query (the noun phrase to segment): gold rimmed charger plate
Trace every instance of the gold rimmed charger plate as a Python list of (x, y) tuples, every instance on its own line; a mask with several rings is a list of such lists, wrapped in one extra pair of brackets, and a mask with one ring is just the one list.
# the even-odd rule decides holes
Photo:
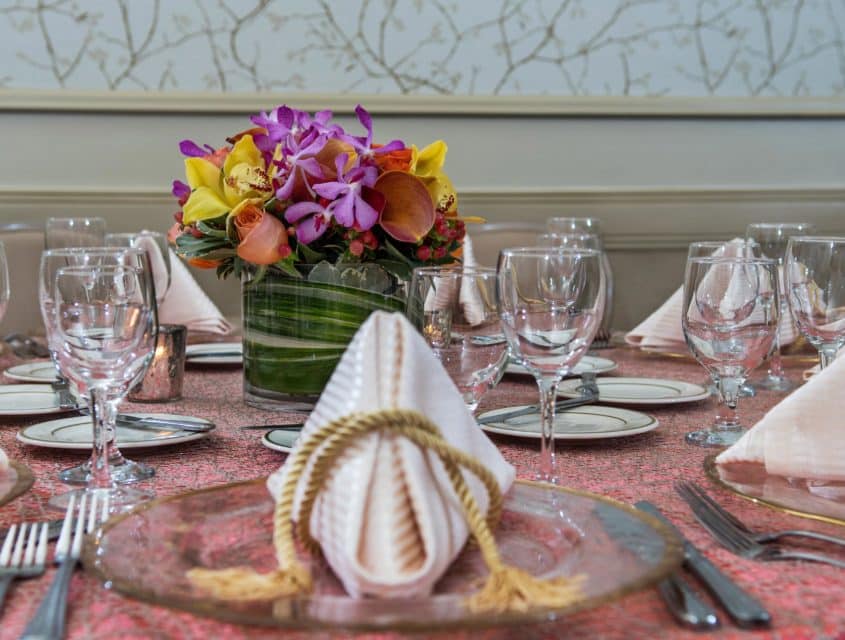
[(34, 483), (34, 476), (31, 470), (20, 462), (13, 461), (9, 461), (10, 467), (10, 473), (0, 476), (0, 506), (4, 505), (23, 494), (31, 488)]
[(106, 522), (101, 536), (87, 544), (82, 556), (85, 567), (118, 591), (138, 599), (236, 623), (288, 628), (399, 631), (430, 631), (453, 628), (468, 629), (551, 621), (586, 608), (598, 606), (653, 584), (673, 571), (681, 561), (680, 541), (658, 521), (628, 506), (605, 497), (545, 484), (517, 481), (505, 498), (503, 515), (495, 534), (503, 561), (544, 577), (584, 575), (583, 598), (562, 609), (537, 608), (526, 612), (500, 614), (472, 613), (464, 605), (468, 595), (479, 588), (479, 581), (487, 574), (476, 545), (467, 545), (428, 597), (395, 600), (350, 598), (322, 558), (302, 557), (311, 568), (315, 588), (311, 595), (274, 601), (237, 602), (214, 600), (189, 582), (185, 572), (196, 567), (218, 569), (235, 566), (250, 566), (264, 572), (277, 567), (272, 542), (273, 502), (262, 479), (206, 489), (151, 501)]
[[(682, 351), (671, 348), (665, 348), (631, 347), (634, 352), (648, 356), (682, 360), (693, 363), (697, 362), (689, 351)], [(796, 352), (794, 353), (782, 353), (781, 356), (782, 361), (787, 364), (809, 364), (811, 365), (818, 364), (818, 355), (814, 353), (808, 353)]]
[(728, 465), (717, 465), (715, 461), (716, 455), (706, 457), (704, 464), (705, 473), (711, 481), (751, 501), (782, 512), (828, 523), (845, 526), (845, 482), (827, 483), (801, 478), (789, 478), (768, 474), (763, 464), (755, 463), (739, 463)]

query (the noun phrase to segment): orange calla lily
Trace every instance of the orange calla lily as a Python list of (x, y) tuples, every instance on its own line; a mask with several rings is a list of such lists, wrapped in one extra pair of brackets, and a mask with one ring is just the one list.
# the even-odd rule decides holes
[(417, 242), (427, 235), (435, 220), (435, 208), (426, 186), (416, 177), (401, 171), (388, 171), (380, 176), (373, 187), (385, 197), (386, 203), (380, 215), (379, 224), (391, 237), (403, 242)]

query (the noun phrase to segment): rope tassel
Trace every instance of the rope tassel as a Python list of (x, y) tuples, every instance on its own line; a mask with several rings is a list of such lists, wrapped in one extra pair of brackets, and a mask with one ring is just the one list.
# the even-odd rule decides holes
[[(448, 444), (433, 423), (416, 411), (393, 409), (349, 415), (326, 424), (303, 442), (291, 459), (273, 518), (274, 531), (273, 540), (278, 566), (274, 572), (261, 574), (246, 566), (217, 570), (195, 568), (186, 574), (193, 584), (217, 599), (241, 601), (275, 599), (307, 594), (313, 587), (310, 570), (297, 559), (293, 528), (293, 507), (296, 488), (309, 462), (314, 459), (302, 497), (296, 533), (306, 549), (317, 553), (320, 547), (311, 535), (309, 527), (311, 512), (335, 462), (352, 442), (369, 433), (384, 431), (406, 438), (424, 450), (431, 451), (440, 458), (463, 509), (469, 528), (477, 543), (490, 574), (481, 590), (468, 598), (467, 605), (472, 612), (521, 612), (533, 608), (563, 608), (580, 600), (583, 576), (545, 580), (537, 578), (520, 569), (503, 564), (492, 533), (501, 514), (503, 500), (497, 481), (490, 471), (475, 458)], [(480, 479), (488, 493), (490, 505), (485, 518), (461, 471), (463, 467)]]

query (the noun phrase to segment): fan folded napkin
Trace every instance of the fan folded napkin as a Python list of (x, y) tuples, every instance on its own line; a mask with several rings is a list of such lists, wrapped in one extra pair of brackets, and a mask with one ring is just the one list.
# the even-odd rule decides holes
[(170, 286), (164, 300), (159, 307), (159, 322), (166, 324), (179, 324), (187, 326), (190, 331), (204, 332), (224, 335), (232, 332), (232, 326), (223, 316), (216, 306), (198, 284), (187, 268), (171, 250), (170, 255), (171, 275)]
[[(470, 534), (460, 504), (440, 457), (395, 433), (375, 432), (362, 436), (337, 459), (311, 513), (310, 530), (329, 564), (352, 597), (406, 598), (427, 595), (461, 550)], [(323, 426), (348, 414), (400, 408), (419, 412), (439, 426), (446, 443), (476, 458), (491, 471), (503, 494), (514, 481), (515, 472), (475, 422), (456, 387), (421, 336), (402, 314), (374, 312), (354, 336), (304, 427), (298, 443), (302, 443)], [(489, 500), (483, 484), (471, 473), (462, 472), (466, 482), (483, 513), (487, 511)], [(268, 479), (270, 492), (278, 499), (288, 468), (287, 464)], [(298, 480), (293, 514), (298, 514), (310, 468)], [(297, 444), (288, 460), (296, 456)]]
[(776, 405), (736, 443), (716, 458), (716, 463), (754, 462), (764, 464), (767, 472), (774, 475), (823, 480), (845, 480), (845, 441), (842, 437), (842, 408), (839, 400), (845, 380), (845, 358), (837, 358), (834, 362)]

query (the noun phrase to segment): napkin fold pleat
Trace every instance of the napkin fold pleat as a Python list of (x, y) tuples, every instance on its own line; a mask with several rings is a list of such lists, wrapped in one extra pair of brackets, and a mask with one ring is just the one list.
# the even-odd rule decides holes
[(170, 287), (164, 300), (158, 307), (159, 321), (164, 324), (181, 324), (187, 326), (189, 330), (224, 335), (229, 334), (232, 330), (232, 325), (225, 318), (217, 307), (199, 285), (182, 261), (171, 250), (170, 255), (171, 272)]
[(836, 481), (845, 480), (845, 440), (842, 436), (842, 409), (839, 400), (845, 380), (845, 358), (837, 358), (834, 362), (772, 408), (735, 444), (717, 457), (716, 462), (722, 464), (741, 462), (754, 462), (764, 464), (768, 473), (781, 476)]
[[(387, 598), (417, 597), (428, 594), (465, 544), (469, 532), (458, 498), (438, 456), (393, 433), (376, 432), (361, 437), (340, 455), (316, 501), (309, 525), (313, 537), (318, 541), (330, 566), (353, 597), (373, 596)], [(351, 342), (306, 423), (298, 442), (303, 442), (325, 424), (349, 414), (399, 408), (419, 411), (439, 427), (448, 444), (478, 458), (493, 474), (504, 493), (514, 479), (515, 471), (478, 427), (459, 392), (426, 343), (403, 315), (377, 311), (363, 324)], [(463, 475), (480, 508), (486, 513), (489, 501), (482, 483), (470, 473)], [(285, 465), (267, 480), (271, 493), (278, 498), (287, 470)], [(298, 482), (294, 514), (298, 512), (310, 465)]]

